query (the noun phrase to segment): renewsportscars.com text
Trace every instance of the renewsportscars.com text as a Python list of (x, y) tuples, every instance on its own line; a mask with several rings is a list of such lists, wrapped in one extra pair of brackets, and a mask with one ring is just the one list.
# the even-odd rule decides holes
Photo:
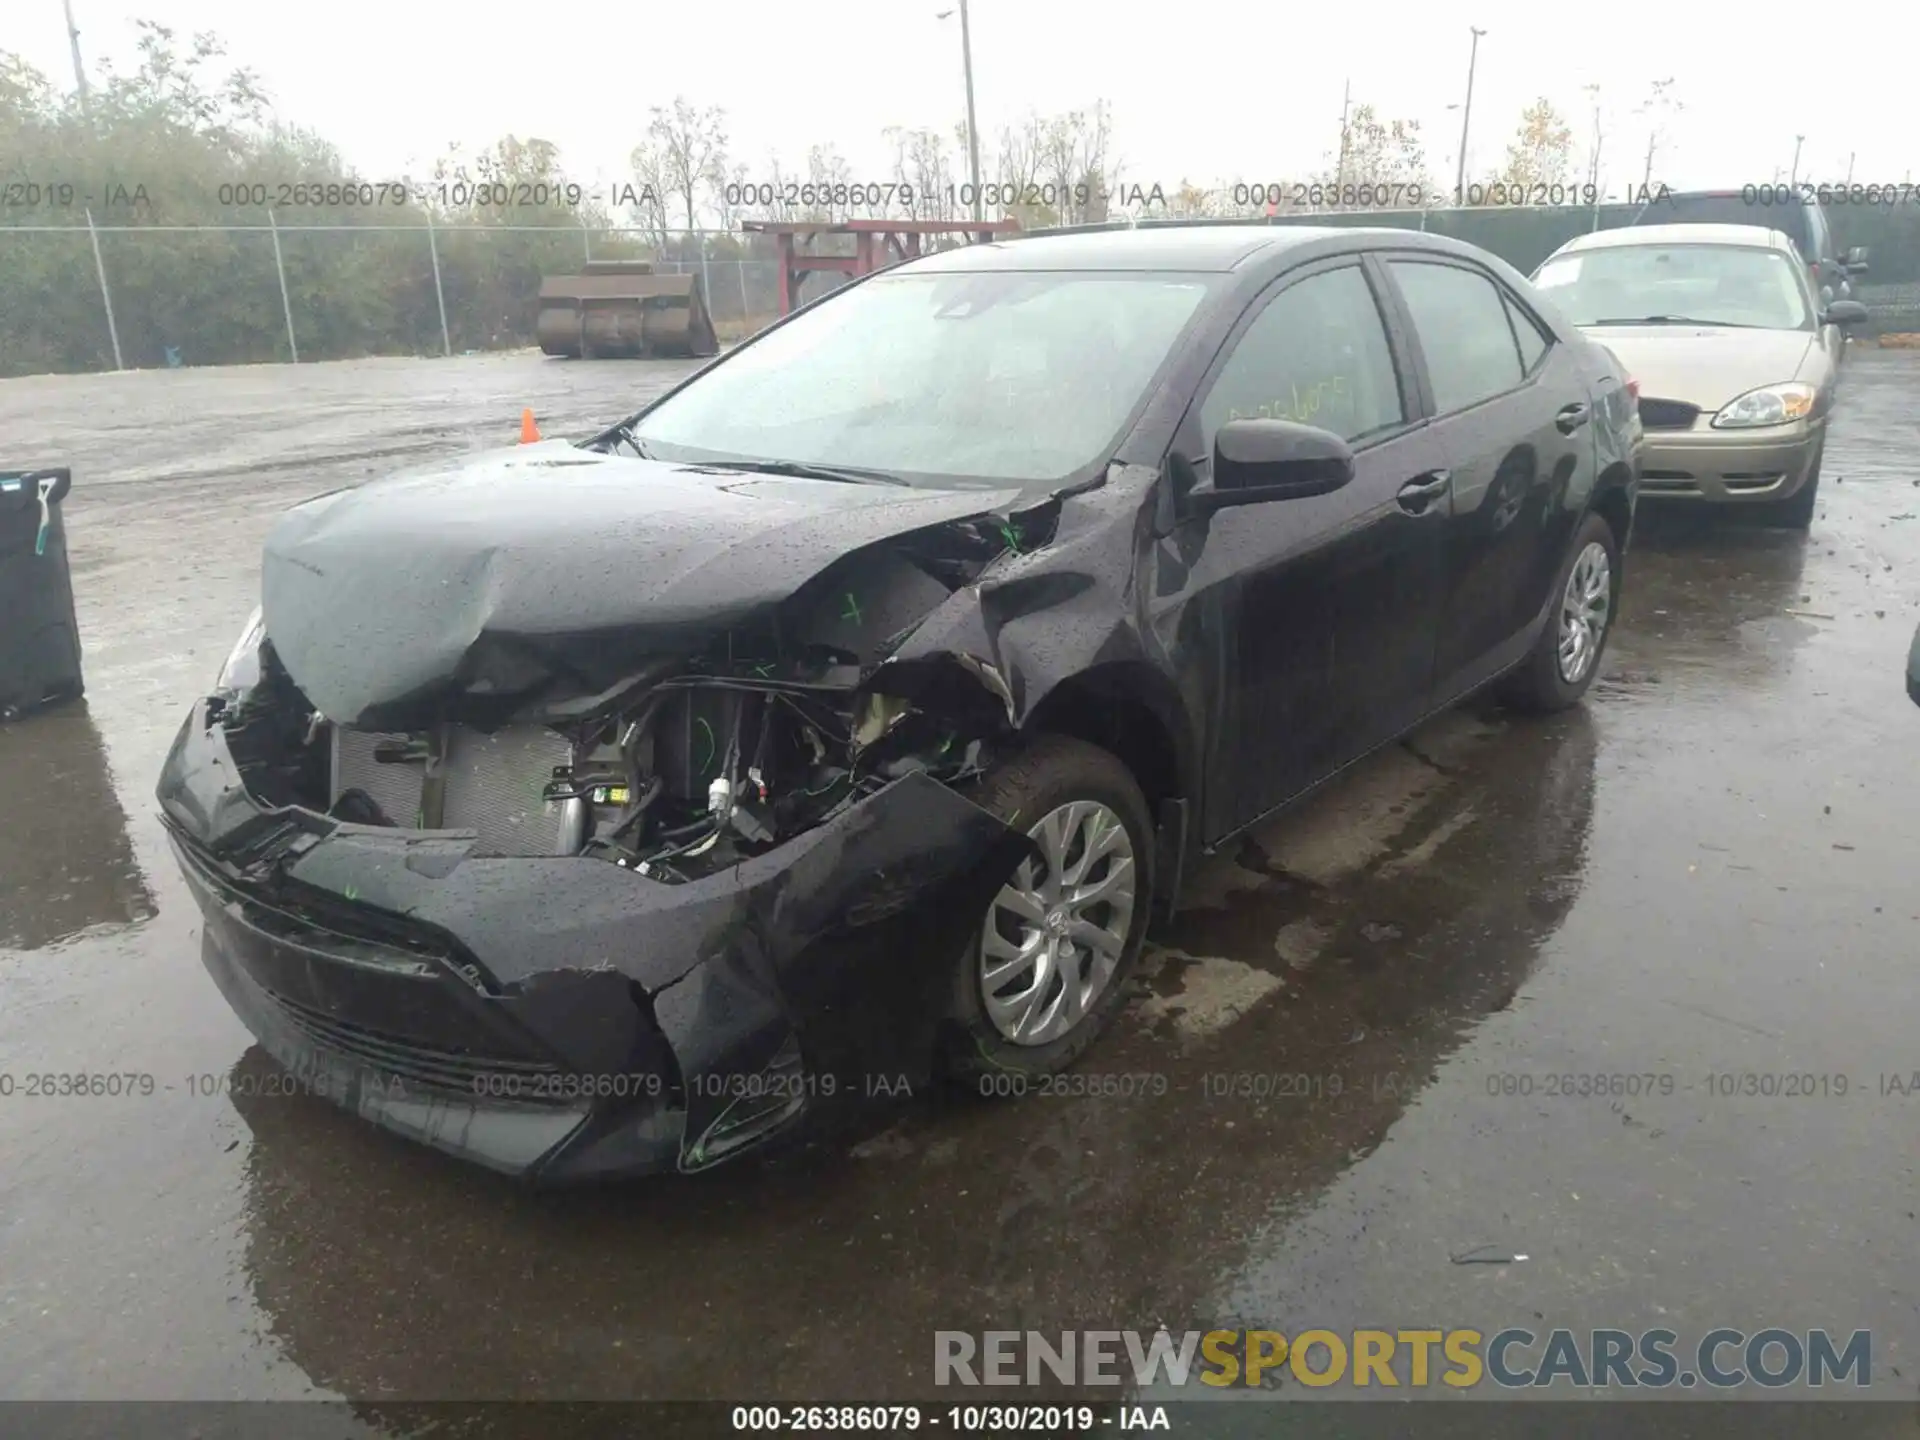
[(1689, 1343), (1668, 1329), (1532, 1330), (1512, 1327), (1488, 1334), (1472, 1329), (1311, 1329), (1292, 1334), (1271, 1330), (1153, 1331), (935, 1332), (935, 1375), (938, 1386), (1072, 1385), (1258, 1387), (1290, 1382), (1310, 1387), (1471, 1388), (1488, 1384), (1510, 1389), (1554, 1387), (1692, 1388), (1869, 1386), (1871, 1375), (1871, 1333), (1857, 1329), (1838, 1341), (1824, 1329), (1765, 1328), (1751, 1332), (1722, 1326)]

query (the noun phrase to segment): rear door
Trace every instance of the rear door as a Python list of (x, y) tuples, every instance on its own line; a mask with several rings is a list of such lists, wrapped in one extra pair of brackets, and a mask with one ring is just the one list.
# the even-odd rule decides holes
[(1804, 207), (1805, 222), (1808, 232), (1810, 253), (1807, 257), (1817, 268), (1816, 286), (1822, 306), (1844, 296), (1846, 276), (1835, 255), (1831, 232), (1823, 208), (1816, 202), (1805, 202)]
[(1573, 528), (1596, 479), (1593, 406), (1580, 358), (1489, 271), (1465, 259), (1393, 253), (1382, 258), (1421, 361), (1420, 374), (1452, 481), (1444, 548), (1448, 598), (1436, 639), (1435, 700), (1445, 704), (1499, 674), (1525, 654), (1532, 623), (1546, 606)]
[(1209, 767), (1206, 825), (1209, 840), (1244, 825), (1415, 722), (1428, 705), (1444, 582), (1441, 558), (1445, 482), (1438, 450), (1410, 398), (1372, 275), (1357, 256), (1348, 255), (1285, 276), (1250, 306), (1202, 385), (1174, 443), (1180, 453), (1198, 461), (1203, 484), (1218, 427), (1237, 417), (1291, 420), (1332, 430), (1354, 447), (1355, 479), (1328, 495), (1228, 508), (1187, 522), (1181, 548), (1196, 553), (1194, 588), (1220, 588), (1225, 621), (1224, 715)]

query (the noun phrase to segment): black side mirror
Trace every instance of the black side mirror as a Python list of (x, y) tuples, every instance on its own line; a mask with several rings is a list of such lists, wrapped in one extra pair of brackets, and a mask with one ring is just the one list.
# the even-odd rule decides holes
[(1870, 319), (1867, 307), (1861, 302), (1849, 300), (1836, 300), (1829, 303), (1825, 308), (1822, 315), (1822, 323), (1845, 327), (1861, 324)]
[(1207, 511), (1233, 506), (1307, 497), (1329, 493), (1351, 482), (1354, 471), (1353, 453), (1342, 438), (1324, 429), (1285, 421), (1262, 419), (1242, 419), (1225, 422), (1216, 433), (1212, 463), (1213, 489), (1191, 497), (1196, 506)]

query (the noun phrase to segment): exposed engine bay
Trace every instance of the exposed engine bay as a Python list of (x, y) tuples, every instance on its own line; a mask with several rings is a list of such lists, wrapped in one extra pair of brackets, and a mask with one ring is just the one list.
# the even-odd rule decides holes
[(452, 695), (433, 722), (408, 730), (371, 730), (335, 723), (317, 711), (265, 639), (257, 684), (230, 699), (217, 718), (253, 792), (270, 803), (295, 804), (352, 824), (476, 832), (476, 855), (587, 855), (669, 883), (699, 878), (763, 853), (914, 770), (957, 786), (981, 774), (1012, 734), (1012, 700), (992, 667), (965, 655), (890, 662), (889, 655), (936, 609), (995, 560), (1048, 539), (1057, 506), (1009, 520), (986, 516), (940, 525), (851, 552), (806, 583), (786, 601), (708, 641), (693, 654), (662, 656), (596, 695), (548, 680), (510, 706), (465, 704)]

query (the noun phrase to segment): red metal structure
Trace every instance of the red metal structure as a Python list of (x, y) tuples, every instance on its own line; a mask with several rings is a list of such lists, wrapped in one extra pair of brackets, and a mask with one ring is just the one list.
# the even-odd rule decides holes
[[(923, 236), (960, 234), (981, 243), (997, 235), (1019, 232), (1020, 226), (1013, 220), (962, 222), (867, 219), (833, 223), (744, 221), (742, 230), (774, 236), (779, 264), (779, 303), (781, 316), (792, 312), (803, 280), (811, 273), (827, 272), (861, 276), (892, 263), (921, 255)], [(857, 243), (853, 256), (820, 254), (801, 247), (798, 242), (815, 242), (821, 237), (852, 235)]]

